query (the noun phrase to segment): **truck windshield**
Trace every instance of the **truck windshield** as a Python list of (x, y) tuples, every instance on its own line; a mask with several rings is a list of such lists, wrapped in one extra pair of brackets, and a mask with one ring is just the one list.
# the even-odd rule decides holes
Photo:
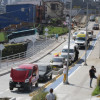
[(28, 69), (22, 68), (18, 68), (15, 70), (20, 71), (28, 71), (29, 70), (28, 76), (29, 78), (32, 74), (32, 69)]

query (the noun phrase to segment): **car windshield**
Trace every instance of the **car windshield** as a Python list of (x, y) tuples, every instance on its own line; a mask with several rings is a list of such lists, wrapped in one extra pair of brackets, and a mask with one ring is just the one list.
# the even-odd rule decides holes
[(76, 40), (83, 41), (85, 41), (85, 38), (76, 38)]
[(85, 32), (81, 32), (78, 34), (85, 34)]
[(44, 65), (38, 65), (39, 71), (46, 71), (46, 66)]
[(94, 16), (90, 16), (90, 19), (94, 19), (96, 17)]
[(53, 62), (62, 62), (63, 61), (62, 58), (53, 58)]
[[(62, 51), (63, 53), (67, 53), (68, 51), (68, 49), (63, 49)], [(69, 53), (73, 53), (74, 51), (74, 49), (71, 49), (70, 48)]]
[(93, 34), (90, 32), (88, 32), (88, 34)]
[(20, 71), (28, 71), (29, 70), (28, 78), (29, 77), (32, 75), (32, 69), (28, 69), (22, 68), (18, 68), (15, 70)]
[(98, 24), (94, 24), (94, 26), (100, 26)]
[(67, 55), (61, 55), (62, 57), (67, 58), (69, 56)]

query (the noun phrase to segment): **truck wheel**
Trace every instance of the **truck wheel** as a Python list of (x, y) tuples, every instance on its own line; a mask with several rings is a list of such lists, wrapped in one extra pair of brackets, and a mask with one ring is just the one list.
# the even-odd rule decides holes
[(13, 90), (13, 87), (9, 87), (10, 90)]
[(29, 84), (28, 89), (30, 91), (32, 91), (32, 84)]
[(38, 87), (38, 80), (35, 85), (35, 87)]

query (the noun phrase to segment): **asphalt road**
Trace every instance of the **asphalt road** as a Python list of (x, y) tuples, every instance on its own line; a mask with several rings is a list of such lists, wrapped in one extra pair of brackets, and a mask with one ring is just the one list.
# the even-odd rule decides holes
[[(17, 99), (18, 100), (23, 100), (24, 97), (24, 100), (29, 100), (27, 99), (31, 97), (29, 97), (29, 92), (26, 92), (22, 90), (20, 91), (17, 90), (19, 89), (15, 89), (12, 91), (9, 90), (9, 86), (10, 74), (6, 74), (6, 75), (0, 77), (0, 97), (16, 97)], [(64, 45), (66, 45), (66, 42), (65, 42), (57, 48), (49, 54), (42, 59), (38, 61), (41, 62), (46, 63), (44, 62), (49, 63), (52, 58), (54, 53), (59, 52), (61, 51)], [(94, 22), (90, 22), (89, 25), (89, 27), (87, 28), (91, 29), (92, 25), (93, 27)], [(85, 50), (80, 50), (80, 52), (79, 56), (81, 57), (83, 55), (84, 51)], [(40, 87), (45, 83), (40, 83), (39, 87)], [(94, 31), (94, 34), (97, 34), (98, 32), (99, 31)], [(34, 86), (32, 91), (36, 90), (38, 88), (34, 88)]]

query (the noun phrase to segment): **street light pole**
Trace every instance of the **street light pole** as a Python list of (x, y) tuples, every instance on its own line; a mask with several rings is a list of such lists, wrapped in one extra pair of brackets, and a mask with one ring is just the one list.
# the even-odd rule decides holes
[(70, 14), (69, 18), (70, 16), (69, 21), (69, 26), (68, 24), (69, 28), (68, 41), (68, 52), (67, 61), (67, 65), (66, 78), (66, 84), (69, 84), (68, 79), (68, 75), (69, 63), (69, 56), (70, 44), (70, 40), (71, 28), (71, 21), (72, 17), (71, 19), (72, 15), (72, 0), (70, 2), (70, 12), (69, 16)]
[(87, 5), (87, 18), (86, 22), (87, 20), (86, 25), (86, 33), (85, 44), (86, 42), (85, 49), (85, 61), (84, 65), (87, 65), (86, 61), (87, 53), (87, 36), (88, 24), (88, 2)]

